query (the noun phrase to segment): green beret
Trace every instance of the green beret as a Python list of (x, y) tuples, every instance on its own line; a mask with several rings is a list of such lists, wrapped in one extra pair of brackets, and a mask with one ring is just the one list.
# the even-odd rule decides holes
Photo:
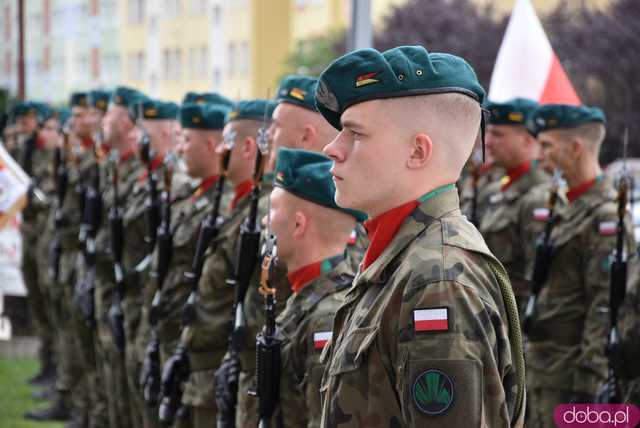
[(38, 121), (39, 123), (43, 123), (54, 115), (55, 111), (47, 104), (43, 102), (32, 102), (36, 110)]
[(107, 111), (109, 101), (111, 97), (111, 92), (107, 91), (99, 90), (91, 90), (88, 95), (88, 101), (90, 106), (99, 109), (103, 111)]
[(76, 92), (71, 94), (69, 102), (69, 105), (71, 108), (76, 107), (84, 107), (82, 108), (88, 107), (88, 94), (85, 92)]
[(369, 100), (454, 92), (467, 95), (480, 103), (484, 100), (485, 92), (480, 84), (472, 67), (462, 58), (444, 53), (429, 53), (423, 46), (402, 46), (381, 53), (377, 50), (368, 48), (355, 51), (338, 58), (324, 70), (320, 76), (315, 98), (318, 109), (328, 122), (338, 130), (342, 129), (340, 118), (343, 112), (352, 105)]
[(118, 86), (113, 92), (111, 96), (110, 102), (116, 105), (128, 108), (136, 99), (141, 98), (145, 98), (145, 95), (141, 92), (135, 89), (123, 86)]
[(562, 128), (573, 128), (587, 123), (594, 122), (606, 123), (605, 113), (599, 108), (595, 107), (555, 104), (546, 104), (540, 106), (533, 111), (527, 123), (527, 128), (532, 134), (537, 135), (541, 132), (553, 129)]
[(183, 128), (187, 128), (209, 130), (221, 130), (224, 126), (225, 122), (225, 118), (229, 110), (227, 107), (221, 105), (207, 104), (187, 104), (181, 106), (179, 111), (180, 123)]
[(54, 115), (60, 124), (60, 127), (63, 128), (71, 117), (71, 113), (70, 109), (64, 107), (56, 110), (55, 109)]
[(318, 84), (318, 79), (314, 77), (301, 76), (295, 75), (289, 75), (282, 80), (277, 94), (277, 102), (280, 103), (284, 102), (293, 104), (317, 112), (317, 109), (315, 103), (315, 95)]
[(177, 104), (170, 102), (165, 102), (148, 98), (138, 99), (129, 106), (129, 114), (137, 120), (142, 114), (142, 118), (148, 120), (177, 120), (178, 108)]
[(191, 104), (193, 103), (200, 104), (204, 103), (209, 104), (216, 104), (226, 106), (230, 108), (235, 104), (229, 99), (217, 93), (207, 93), (187, 92), (182, 100), (182, 104)]
[(344, 212), (354, 217), (360, 222), (366, 220), (366, 214), (354, 210), (341, 208), (335, 202), (335, 185), (332, 179), (331, 169), (333, 162), (328, 158), (318, 153), (299, 149), (279, 148), (276, 161), (274, 185), (283, 189), (301, 198), (317, 204)]
[(16, 118), (29, 115), (29, 114), (38, 115), (37, 109), (33, 102), (29, 101), (21, 101), (14, 105), (11, 113), (14, 118)]
[(276, 106), (275, 102), (271, 100), (259, 99), (253, 100), (242, 100), (235, 104), (232, 110), (227, 115), (225, 122), (226, 123), (236, 120), (253, 120), (262, 121), (266, 115), (267, 121), (270, 121), (271, 117)]
[(538, 105), (537, 102), (529, 99), (521, 98), (514, 98), (516, 99), (501, 103), (488, 101), (485, 105), (485, 107), (490, 113), (489, 123), (496, 125), (526, 125), (528, 118)]

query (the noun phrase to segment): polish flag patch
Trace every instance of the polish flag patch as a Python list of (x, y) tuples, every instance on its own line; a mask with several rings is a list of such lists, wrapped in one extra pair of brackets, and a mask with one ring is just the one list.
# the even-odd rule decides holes
[(547, 207), (543, 207), (541, 208), (535, 208), (533, 211), (533, 217), (535, 221), (546, 221), (549, 217), (550, 211)]
[(448, 308), (431, 308), (429, 309), (418, 309), (413, 311), (414, 325), (414, 331), (418, 332), (441, 331), (449, 331), (449, 323)]
[(324, 348), (328, 341), (332, 339), (332, 331), (325, 331), (321, 332), (315, 332), (314, 335), (314, 349), (319, 350), (320, 350)]
[(600, 236), (609, 236), (615, 234), (617, 231), (617, 223), (612, 221), (608, 222), (603, 222), (599, 223), (599, 228), (598, 228)]
[(352, 246), (356, 244), (357, 240), (357, 233), (355, 229), (351, 232), (348, 242), (349, 243), (347, 244)]

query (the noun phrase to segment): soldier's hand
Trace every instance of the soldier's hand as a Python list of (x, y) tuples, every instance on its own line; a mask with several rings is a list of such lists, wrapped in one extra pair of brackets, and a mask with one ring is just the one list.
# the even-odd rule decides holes
[(159, 399), (161, 382), (160, 362), (158, 342), (156, 340), (152, 340), (147, 346), (139, 381), (145, 402), (151, 407), (155, 407), (157, 404)]
[(238, 385), (238, 380), (240, 369), (240, 364), (238, 358), (231, 356), (227, 356), (223, 360), (219, 369), (215, 372), (214, 379), (214, 387), (218, 412), (221, 416), (226, 415), (235, 415), (235, 405), (237, 401)]
[(170, 394), (168, 392), (178, 387), (177, 383), (187, 378), (190, 372), (190, 366), (186, 350), (179, 344), (175, 352), (167, 361), (163, 367), (162, 374), (162, 395), (165, 396)]

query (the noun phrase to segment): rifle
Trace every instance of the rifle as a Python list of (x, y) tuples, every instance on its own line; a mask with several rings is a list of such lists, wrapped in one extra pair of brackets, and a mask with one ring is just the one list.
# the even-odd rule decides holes
[[(234, 271), (231, 277), (226, 280), (227, 285), (234, 288), (235, 292), (232, 314), (233, 326), (230, 343), (229, 361), (226, 363), (234, 367), (230, 377), (227, 381), (229, 385), (238, 385), (239, 367), (239, 356), (246, 344), (248, 330), (244, 306), (244, 302), (251, 278), (257, 264), (259, 255), (260, 227), (257, 220), (258, 206), (265, 161), (267, 157), (269, 148), (266, 130), (268, 107), (265, 107), (262, 125), (258, 133), (256, 155), (253, 178), (253, 186), (251, 196), (251, 202), (249, 214), (242, 225), (240, 230), (239, 245), (237, 250)], [(218, 428), (235, 426), (235, 408), (237, 404), (237, 395), (231, 394), (226, 403), (224, 410), (219, 409), (217, 424)], [(219, 398), (224, 402), (224, 397)]]
[[(269, 428), (271, 420), (276, 410), (279, 400), (281, 361), (281, 341), (276, 334), (276, 287), (274, 283), (274, 271), (277, 264), (277, 246), (275, 237), (268, 230), (268, 236), (262, 261), (260, 283), (260, 292), (264, 298), (265, 327), (256, 337), (256, 386), (255, 391), (250, 391), (250, 395), (259, 397), (258, 415), (259, 419), (258, 428)], [(270, 213), (268, 209), (268, 219), (267, 226), (270, 230)]]
[(60, 269), (60, 264), (62, 253), (62, 236), (61, 238), (62, 229), (65, 225), (63, 207), (67, 191), (69, 178), (68, 169), (66, 163), (69, 141), (68, 129), (62, 129), (63, 143), (63, 147), (56, 147), (54, 154), (54, 168), (56, 196), (56, 206), (54, 214), (54, 222), (56, 235), (49, 249), (49, 275), (53, 282), (57, 283), (59, 279)]
[(221, 168), (221, 175), (216, 184), (216, 190), (214, 202), (212, 209), (209, 214), (205, 217), (201, 223), (195, 252), (190, 271), (184, 274), (191, 286), (191, 292), (184, 306), (182, 320), (184, 326), (192, 324), (195, 320), (196, 315), (195, 306), (199, 298), (198, 283), (201, 277), (204, 260), (204, 255), (207, 249), (216, 238), (218, 236), (222, 222), (219, 214), (220, 210), (221, 199), (223, 194), (226, 177), (226, 172), (230, 161), (231, 147), (227, 147), (220, 158)]
[(96, 133), (94, 139), (94, 158), (95, 162), (89, 184), (86, 191), (85, 196), (83, 219), (80, 231), (79, 239), (81, 243), (84, 243), (84, 249), (83, 253), (86, 270), (86, 275), (84, 279), (77, 284), (74, 299), (86, 324), (92, 329), (95, 325), (95, 305), (94, 296), (95, 292), (96, 260), (96, 245), (95, 241), (98, 231), (102, 224), (102, 216), (103, 202), (100, 190), (100, 157), (98, 153), (98, 149), (101, 139), (101, 133)]
[(149, 320), (151, 327), (151, 339), (145, 350), (145, 356), (139, 382), (143, 392), (143, 396), (148, 406), (153, 408), (158, 404), (161, 386), (161, 374), (159, 344), (157, 328), (159, 313), (160, 294), (169, 269), (173, 253), (171, 222), (171, 196), (174, 158), (168, 155), (165, 160), (164, 183), (164, 189), (160, 197), (161, 215), (160, 225), (157, 232), (156, 242), (158, 254), (155, 276), (156, 289), (149, 315)]
[(551, 234), (555, 223), (555, 218), (554, 213), (559, 193), (561, 178), (561, 173), (557, 168), (553, 176), (552, 185), (547, 203), (547, 207), (549, 212), (542, 237), (537, 244), (532, 281), (532, 292), (528, 299), (522, 323), (522, 328), (525, 335), (529, 334), (536, 316), (537, 308), (537, 299), (544, 285), (548, 278), (553, 248), (550, 241)]
[(145, 164), (147, 173), (147, 187), (149, 198), (145, 201), (146, 209), (146, 232), (145, 241), (150, 248), (154, 248), (157, 236), (157, 230), (160, 224), (161, 208), (157, 185), (157, 178), (152, 167), (152, 161), (154, 157), (154, 152), (151, 146), (150, 138), (142, 123), (142, 102), (139, 105), (139, 112), (136, 125), (141, 131), (142, 135), (139, 141), (139, 153), (141, 161)]
[(609, 307), (610, 327), (605, 352), (608, 357), (608, 374), (607, 379), (598, 394), (598, 402), (610, 404), (615, 403), (622, 403), (622, 397), (617, 370), (618, 362), (621, 358), (621, 343), (618, 322), (619, 310), (624, 300), (626, 292), (627, 280), (628, 255), (624, 245), (625, 237), (625, 227), (624, 220), (629, 200), (629, 194), (632, 181), (626, 163), (628, 140), (628, 128), (625, 128), (624, 141), (624, 155), (623, 168), (618, 181), (617, 192), (617, 212), (618, 216), (616, 238), (616, 246), (612, 259), (610, 274), (610, 288)]
[(125, 289), (122, 259), (124, 240), (123, 209), (120, 205), (118, 186), (119, 177), (118, 170), (118, 150), (113, 150), (111, 154), (112, 168), (112, 183), (114, 194), (113, 204), (109, 211), (109, 217), (111, 240), (111, 249), (113, 260), (115, 282), (116, 286), (115, 290), (114, 299), (108, 311), (108, 320), (110, 329), (117, 347), (121, 354), (124, 354), (125, 341), (124, 326), (124, 314), (122, 308), (122, 303)]

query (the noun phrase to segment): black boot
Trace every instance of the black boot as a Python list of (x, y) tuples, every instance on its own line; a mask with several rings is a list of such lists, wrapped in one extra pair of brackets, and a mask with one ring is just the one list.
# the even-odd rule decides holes
[(59, 421), (66, 421), (70, 419), (70, 411), (69, 407), (62, 398), (57, 397), (50, 407), (44, 409), (38, 410), (33, 410), (25, 413), (24, 417), (27, 419), (42, 421), (52, 420)]
[(42, 368), (40, 372), (31, 378), (27, 382), (34, 386), (45, 386), (51, 384), (55, 381), (56, 375), (56, 370), (55, 365), (52, 360), (48, 360), (46, 364)]

